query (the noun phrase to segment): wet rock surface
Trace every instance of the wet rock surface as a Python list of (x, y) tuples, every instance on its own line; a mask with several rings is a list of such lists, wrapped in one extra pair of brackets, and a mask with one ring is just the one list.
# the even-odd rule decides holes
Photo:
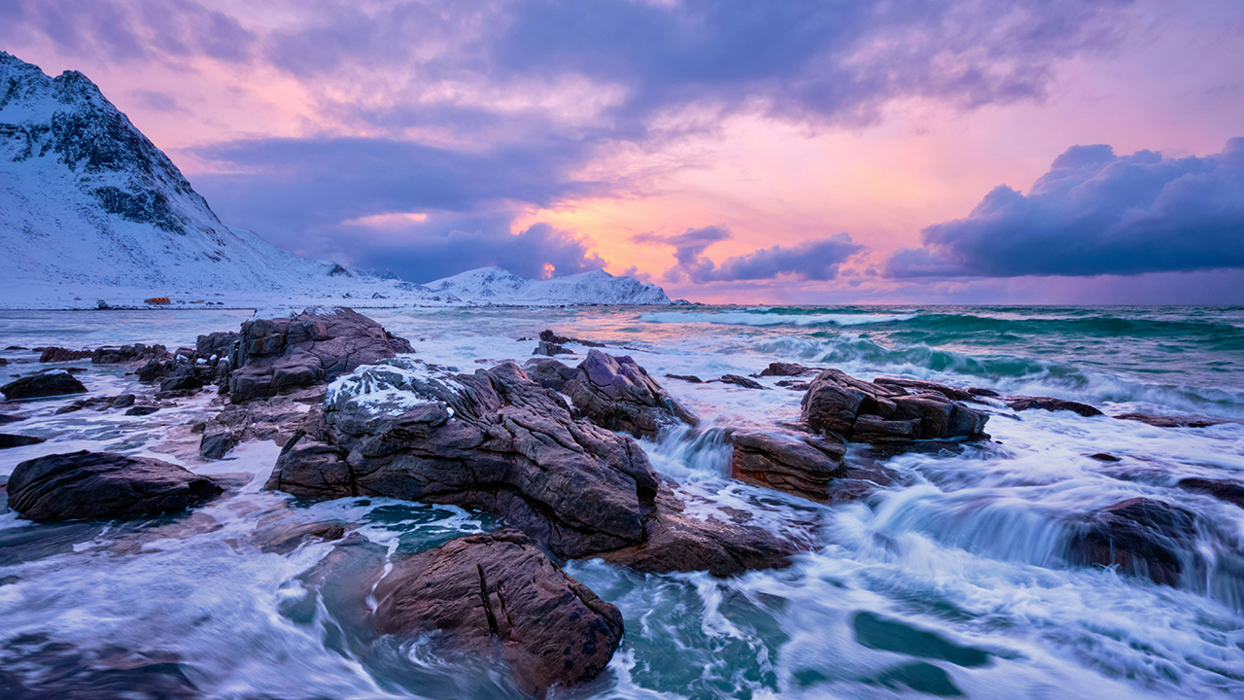
[(1244, 482), (1222, 479), (1193, 478), (1180, 479), (1177, 485), (1181, 488), (1195, 492), (1208, 494), (1218, 499), (1235, 505), (1244, 508)]
[(551, 357), (560, 354), (574, 354), (573, 351), (561, 345), (541, 340), (533, 352), (533, 355), (547, 356)]
[(816, 433), (856, 442), (901, 444), (919, 440), (963, 440), (981, 438), (988, 415), (952, 400), (939, 391), (923, 391), (913, 394), (905, 386), (868, 382), (851, 377), (838, 370), (830, 369), (822, 372), (810, 385), (801, 403), (801, 417), (808, 429)]
[(512, 529), (456, 539), (438, 548), (400, 559), (375, 588), (377, 607), (369, 620), (377, 632), (409, 639), (426, 637), (435, 650), (503, 661), (521, 689), (539, 696), (555, 685), (565, 687), (593, 678), (606, 668), (623, 635), (623, 618), (616, 607), (598, 598), (591, 590), (556, 567), (527, 536)]
[(1008, 401), (1007, 405), (1012, 409), (1018, 411), (1034, 410), (1061, 411), (1070, 411), (1085, 417), (1091, 417), (1105, 415), (1100, 410), (1092, 406), (1078, 402), (1046, 397), (1018, 397)]
[(765, 369), (760, 372), (758, 376), (763, 377), (775, 376), (778, 377), (794, 377), (812, 373), (817, 373), (821, 371), (815, 368), (806, 367), (795, 363), (777, 362), (773, 362)]
[(1067, 544), (1067, 558), (1070, 563), (1080, 565), (1117, 566), (1122, 573), (1148, 578), (1159, 584), (1177, 586), (1188, 567), (1202, 565), (1193, 548), (1197, 534), (1195, 515), (1184, 508), (1150, 498), (1133, 498), (1113, 505), (1091, 514), (1079, 525)]
[(46, 438), (13, 434), (8, 434), (0, 433), (0, 449), (10, 448), (24, 446), (46, 442)]
[(165, 346), (158, 344), (150, 346), (139, 343), (130, 345), (97, 347), (90, 355), (92, 364), (119, 364), (145, 362), (169, 358), (170, 354)]
[(541, 361), (533, 367), (538, 383), (570, 396), (575, 407), (596, 424), (609, 430), (629, 433), (636, 437), (655, 438), (662, 429), (682, 423), (693, 426), (698, 423), (698, 418), (676, 401), (630, 356), (615, 357), (593, 349), (574, 370), (554, 367), (549, 361)]
[[(219, 460), (234, 447), (249, 440), (271, 440), (283, 447), (296, 433), (320, 429), (323, 423), (322, 408), (317, 404), (309, 405), (295, 400), (291, 397), (279, 397), (272, 399), (229, 405), (206, 421), (194, 427), (194, 431), (202, 433), (199, 451), (201, 457), (210, 460)], [(317, 393), (310, 397), (313, 401), (323, 395)]]
[(540, 332), (539, 337), (540, 341), (555, 344), (577, 344), (589, 347), (606, 347), (605, 343), (572, 337), (556, 335), (551, 329), (547, 329)]
[(739, 432), (732, 435), (731, 475), (740, 481), (824, 502), (830, 499), (829, 482), (847, 475), (842, 461), (846, 450), (843, 444), (821, 438), (753, 432)]
[(1240, 422), (1236, 420), (1206, 416), (1166, 416), (1138, 413), (1129, 413), (1113, 416), (1117, 419), (1141, 422), (1155, 427), (1174, 428), (1204, 428), (1227, 423)]
[[(348, 308), (339, 307), (329, 310), (308, 310), (290, 319), (255, 320), (244, 323), (238, 336), (227, 385), (230, 400), (235, 403), (287, 393), (333, 379), (358, 367), (394, 357), (399, 353), (412, 353), (413, 349), (408, 342), (389, 333), (378, 323)], [(219, 339), (204, 341), (218, 346), (224, 342)]]
[(58, 347), (47, 347), (42, 350), (39, 361), (42, 363), (55, 363), (75, 361), (86, 359), (91, 357), (93, 351), (85, 349), (79, 350), (74, 350)]
[(22, 377), (0, 387), (0, 393), (4, 394), (6, 400), (15, 400), (61, 396), (87, 392), (86, 387), (70, 373), (63, 370), (52, 370), (33, 375)]
[(132, 457), (111, 453), (80, 452), (50, 455), (19, 463), (7, 483), (8, 506), (31, 520), (46, 521), (124, 518), (180, 511), (218, 495), (222, 491), (212, 480), (194, 474), (178, 466), (150, 458)]
[(766, 387), (752, 379), (738, 375), (730, 374), (726, 374), (716, 380), (709, 380), (733, 385), (749, 389), (765, 389)]

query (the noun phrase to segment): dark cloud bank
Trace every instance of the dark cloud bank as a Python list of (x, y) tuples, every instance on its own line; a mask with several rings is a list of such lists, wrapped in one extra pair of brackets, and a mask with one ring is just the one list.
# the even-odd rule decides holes
[(665, 272), (665, 279), (672, 282), (688, 281), (699, 284), (703, 283), (771, 279), (780, 275), (787, 275), (806, 280), (823, 281), (837, 278), (840, 264), (865, 248), (853, 242), (849, 234), (841, 233), (831, 237), (805, 241), (792, 246), (776, 246), (757, 250), (747, 255), (730, 257), (719, 266), (703, 254), (710, 245), (731, 238), (731, 233), (722, 227), (709, 226), (670, 236), (661, 236), (649, 233), (635, 236), (631, 239), (638, 243), (663, 244), (673, 246), (677, 265)]
[(1056, 275), (1072, 276), (1131, 275), (1154, 272), (1189, 271), (1244, 267), (1244, 138), (1235, 138), (1219, 153), (1203, 157), (1167, 158), (1150, 150), (1119, 157), (1107, 145), (1073, 146), (1054, 161), (1049, 172), (1037, 181), (1026, 196), (1004, 185), (993, 189), (967, 217), (931, 226), (922, 230), (923, 247), (898, 251), (885, 265), (885, 275), (898, 278), (929, 277)]

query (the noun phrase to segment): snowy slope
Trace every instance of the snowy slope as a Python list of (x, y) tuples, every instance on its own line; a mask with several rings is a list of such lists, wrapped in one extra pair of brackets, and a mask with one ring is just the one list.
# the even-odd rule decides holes
[(4, 260), (4, 274), (0, 276), (0, 308), (56, 308), (93, 307), (100, 298), (114, 305), (135, 305), (145, 297), (164, 296), (185, 303), (222, 298), (230, 306), (266, 306), (275, 303), (340, 303), (340, 299), (362, 299), (377, 305), (625, 303), (670, 303), (660, 288), (598, 272), (534, 283), (493, 267), (438, 281), (444, 290), (365, 275), (331, 263), (304, 259), (270, 245), (251, 232), (223, 224), (168, 157), (153, 145), (83, 74), (70, 70), (55, 78), (9, 54), (0, 51), (0, 260)]

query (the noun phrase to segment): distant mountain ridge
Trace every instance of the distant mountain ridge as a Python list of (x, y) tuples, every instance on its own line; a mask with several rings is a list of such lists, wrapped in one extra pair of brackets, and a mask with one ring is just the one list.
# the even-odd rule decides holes
[(366, 275), (330, 262), (308, 260), (272, 246), (249, 231), (224, 224), (173, 163), (120, 112), (83, 73), (70, 70), (53, 79), (36, 67), (0, 50), (0, 258), (5, 259), (0, 288), (0, 308), (42, 308), (93, 305), (95, 294), (135, 304), (145, 295), (225, 296), (231, 305), (271, 302), (273, 294), (291, 303), (361, 298), (413, 304), (669, 304), (661, 288), (599, 271), (544, 281), (525, 280), (498, 268), (484, 268), (423, 285)]

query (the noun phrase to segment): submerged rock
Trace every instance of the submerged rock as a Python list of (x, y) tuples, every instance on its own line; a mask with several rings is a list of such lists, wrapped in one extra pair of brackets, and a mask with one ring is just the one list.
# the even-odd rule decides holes
[(118, 454), (81, 452), (50, 455), (18, 463), (7, 484), (9, 506), (31, 520), (46, 521), (124, 518), (175, 512), (218, 495), (222, 490), (210, 479), (196, 475), (176, 465), (149, 458), (133, 457)]
[(982, 437), (987, 415), (948, 398), (940, 392), (929, 391), (913, 394), (903, 386), (867, 382), (851, 377), (836, 369), (829, 369), (822, 372), (811, 384), (801, 403), (801, 416), (806, 426), (814, 432), (850, 441), (872, 443), (905, 443), (917, 440), (950, 439), (955, 440), (976, 439)]
[(664, 376), (667, 378), (677, 379), (691, 383), (700, 384), (705, 382), (700, 377), (693, 375), (687, 375), (665, 374)]
[(727, 374), (716, 380), (710, 380), (734, 385), (749, 389), (764, 389), (767, 388), (754, 380), (739, 375)]
[(46, 438), (39, 437), (0, 433), (0, 449), (3, 449), (24, 446), (46, 442)]
[(395, 561), (392, 571), (380, 581), (375, 590), (376, 607), (370, 619), (375, 631), (406, 639), (425, 638), (434, 651), (466, 654), (504, 662), (522, 689), (539, 696), (555, 686), (565, 687), (593, 678), (606, 668), (623, 635), (623, 619), (616, 606), (601, 600), (588, 588), (556, 567), (529, 538), (512, 529), (460, 538), (438, 548)]
[(1067, 558), (1070, 563), (1082, 565), (1117, 566), (1122, 573), (1149, 578), (1159, 584), (1176, 586), (1189, 563), (1195, 562), (1196, 556), (1193, 550), (1197, 533), (1194, 514), (1180, 507), (1149, 498), (1133, 498), (1113, 505), (1091, 514), (1079, 525), (1067, 545)]
[(0, 414), (0, 425), (16, 422), (20, 422), (25, 420), (26, 418), (22, 416), (18, 416), (5, 414)]
[(1237, 422), (1230, 419), (1201, 416), (1163, 416), (1139, 413), (1129, 413), (1115, 416), (1116, 419), (1141, 422), (1155, 427), (1174, 428), (1186, 427), (1191, 428), (1203, 428), (1233, 422)]
[(1244, 508), (1244, 482), (1216, 479), (1210, 479), (1193, 477), (1182, 479), (1176, 485), (1186, 490), (1208, 494), (1218, 499), (1235, 505)]
[(741, 481), (823, 502), (830, 498), (829, 485), (831, 481), (846, 475), (842, 460), (846, 450), (843, 444), (822, 439), (790, 435), (783, 436), (754, 432), (743, 432), (732, 435), (733, 449), (731, 463), (732, 476)]
[(1032, 410), (1037, 409), (1051, 411), (1070, 411), (1085, 417), (1090, 417), (1104, 415), (1102, 411), (1092, 406), (1077, 402), (1047, 397), (1019, 397), (1006, 402), (1011, 409), (1018, 411)]
[(399, 353), (415, 352), (407, 340), (389, 334), (380, 324), (348, 308), (338, 307), (329, 310), (309, 309), (291, 319), (256, 320), (243, 323), (227, 383), (230, 400), (234, 403), (275, 396), (329, 381), (358, 367), (394, 357)]
[(547, 360), (530, 362), (539, 384), (568, 395), (575, 407), (596, 424), (607, 429), (629, 433), (636, 437), (655, 438), (663, 428), (682, 423), (693, 426), (698, 423), (698, 418), (672, 398), (644, 369), (629, 356), (614, 357), (593, 349), (575, 369), (556, 367)]
[(52, 370), (21, 378), (0, 387), (0, 391), (7, 400), (12, 400), (61, 396), (87, 392), (85, 386), (69, 373), (63, 370)]

